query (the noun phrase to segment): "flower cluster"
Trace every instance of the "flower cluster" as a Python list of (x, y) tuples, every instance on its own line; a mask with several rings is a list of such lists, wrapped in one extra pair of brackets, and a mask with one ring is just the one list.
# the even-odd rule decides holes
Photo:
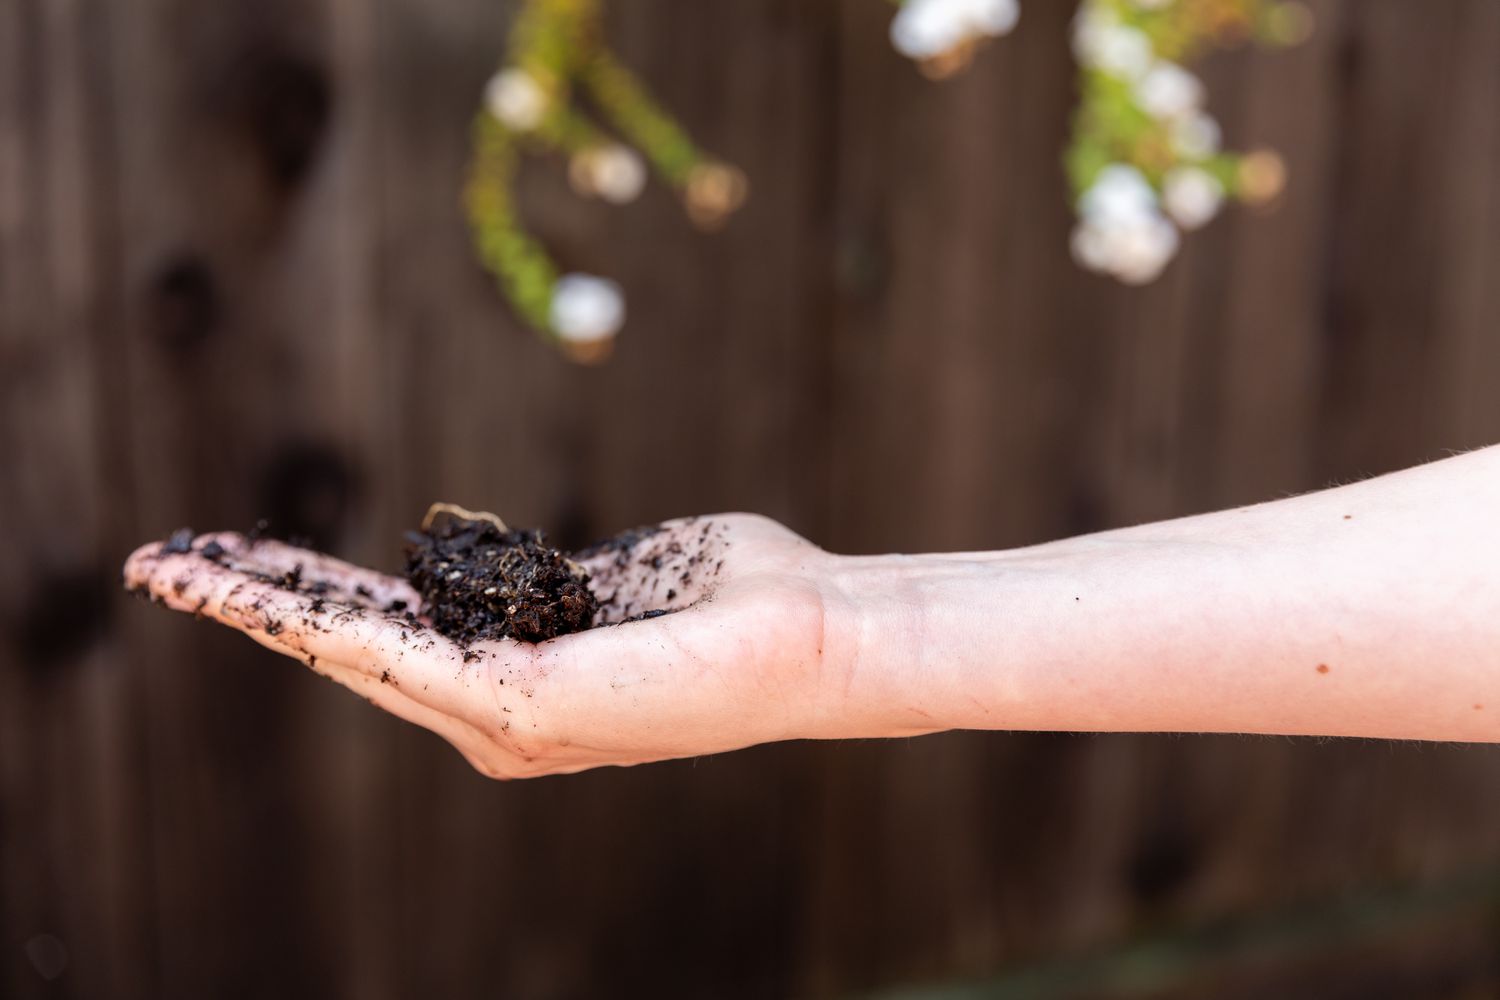
[[(551, 257), (520, 220), (511, 191), (522, 154), (540, 152), (566, 156), (570, 184), (580, 195), (622, 205), (638, 198), (652, 172), (679, 192), (691, 221), (708, 230), (721, 226), (746, 198), (744, 174), (703, 154), (602, 42), (599, 0), (526, 0), (511, 32), (507, 60), (484, 88), (482, 109), (476, 117), (466, 203), (479, 256), (520, 316), (583, 361), (606, 357), (625, 319), (624, 295), (616, 282), (586, 274), (560, 274)], [(1222, 149), (1219, 125), (1206, 109), (1206, 88), (1187, 66), (1207, 50), (1251, 39), (1286, 45), (1306, 37), (1312, 19), (1300, 0), (1081, 0), (1071, 40), (1080, 66), (1082, 96), (1066, 161), (1078, 219), (1070, 241), (1079, 264), (1135, 285), (1157, 278), (1179, 249), (1182, 232), (1208, 224), (1229, 199), (1261, 203), (1275, 197), (1284, 184), (1284, 166), (1273, 152), (1233, 153)], [(932, 78), (945, 77), (967, 65), (980, 44), (1011, 32), (1020, 17), (1019, 0), (891, 0), (898, 8), (890, 27), (891, 43)], [(599, 122), (574, 103), (574, 92), (584, 96)]]
[(890, 26), (891, 42), (898, 52), (916, 61), (925, 74), (934, 79), (944, 78), (967, 65), (979, 43), (1009, 33), (1016, 25), (1020, 12), (1018, 0), (898, 0), (899, 9)]
[[(746, 183), (741, 171), (704, 155), (602, 43), (599, 0), (528, 0), (512, 27), (506, 64), (485, 84), (482, 107), (475, 119), (466, 204), (479, 257), (521, 317), (554, 340), (576, 360), (593, 361), (607, 356), (625, 319), (625, 299), (618, 283), (586, 274), (560, 274), (548, 253), (524, 226), (513, 202), (512, 189), (522, 152), (560, 154), (567, 158), (569, 183), (578, 194), (625, 205), (640, 195), (651, 171), (681, 194), (690, 219), (707, 230), (720, 227), (745, 199)], [(585, 96), (604, 123), (599, 125), (574, 103), (575, 91)]]
[(1082, 96), (1066, 161), (1078, 216), (1071, 240), (1072, 254), (1081, 265), (1134, 285), (1153, 281), (1177, 252), (1181, 231), (1196, 229), (1214, 219), (1228, 198), (1254, 203), (1269, 201), (1282, 189), (1286, 173), (1279, 157), (1267, 151), (1239, 154), (1222, 150), (1220, 126), (1205, 108), (1206, 90), (1185, 64), (1206, 50), (1253, 38), (1275, 44), (1291, 44), (1306, 36), (1311, 17), (1300, 3), (1277, 0), (1084, 0), (1075, 18), (1071, 42), (1080, 66)]

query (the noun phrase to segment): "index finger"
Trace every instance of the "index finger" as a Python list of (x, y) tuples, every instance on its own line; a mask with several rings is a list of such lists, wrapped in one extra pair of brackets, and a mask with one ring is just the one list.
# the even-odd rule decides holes
[(353, 564), (323, 553), (290, 545), (273, 539), (251, 538), (232, 531), (197, 536), (189, 544), (189, 549), (235, 569), (285, 579), (321, 596), (344, 603), (393, 612), (420, 610), (421, 598), (406, 580)]
[(410, 615), (383, 614), (370, 608), (341, 603), (320, 594), (301, 590), (287, 578), (248, 569), (237, 569), (191, 548), (154, 543), (137, 550), (125, 564), (124, 576), (127, 589), (144, 592), (167, 607), (213, 619), (243, 632), (270, 649), (316, 664), (319, 659), (342, 665), (399, 688), (415, 700), (445, 711), (459, 712), (467, 705), (466, 693), (478, 670), (469, 664), (476, 657)]

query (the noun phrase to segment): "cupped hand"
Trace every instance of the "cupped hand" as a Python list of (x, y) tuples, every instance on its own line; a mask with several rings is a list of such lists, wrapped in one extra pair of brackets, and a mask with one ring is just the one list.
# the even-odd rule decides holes
[(375, 705), (447, 738), (482, 774), (497, 778), (523, 777), (705, 754), (775, 740), (816, 735), (825, 673), (835, 664), (827, 630), (829, 605), (839, 605), (831, 556), (763, 516), (733, 514), (680, 520), (624, 535), (578, 555), (600, 600), (599, 627), (533, 645), (508, 639), (460, 645), (433, 630), (422, 618), (421, 599), (404, 580), (279, 542), (220, 533), (145, 545), (125, 565), (125, 584), (169, 607), (219, 621), (364, 696)]

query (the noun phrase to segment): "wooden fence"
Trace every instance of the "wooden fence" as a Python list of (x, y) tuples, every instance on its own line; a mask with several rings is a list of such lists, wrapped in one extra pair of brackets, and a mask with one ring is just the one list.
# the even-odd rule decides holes
[[(1197, 236), (1154, 287), (1130, 290), (1079, 272), (1067, 258), (1068, 211), (1059, 160), (1074, 94), (1065, 2), (1026, 0), (1022, 25), (953, 82), (929, 84), (890, 50), (881, 0), (617, 0), (609, 16), (614, 44), (705, 143), (749, 171), (753, 200), (723, 234), (696, 234), (661, 190), (622, 210), (574, 199), (555, 164), (527, 168), (527, 215), (569, 265), (618, 276), (630, 291), (630, 323), (609, 366), (573, 368), (517, 326), (472, 258), (458, 203), (470, 112), (501, 49), (511, 7), (493, 0), (0, 0), (0, 870), (0, 995), (98, 997), (826, 996), (976, 977), (1015, 996), (1480, 996), (1500, 988), (1494, 867), (1500, 860), (1500, 749), (1256, 738), (959, 734), (890, 743), (774, 746), (708, 759), (509, 785), (485, 782), (444, 745), (235, 635), (124, 600), (117, 567), (133, 544), (178, 526), (247, 526), (260, 515), (357, 560), (394, 567), (400, 533), (436, 497), (493, 509), (571, 542), (672, 515), (745, 508), (775, 516), (827, 547), (854, 552), (999, 547), (1284, 495), (1500, 440), (1500, 5), (1491, 0), (1321, 0), (1315, 38), (1297, 51), (1218, 56), (1203, 70), (1230, 143), (1278, 147), (1290, 163), (1290, 189), (1272, 212), (1235, 211)], [(1248, 931), (1217, 951), (1200, 933), (1222, 921)]]

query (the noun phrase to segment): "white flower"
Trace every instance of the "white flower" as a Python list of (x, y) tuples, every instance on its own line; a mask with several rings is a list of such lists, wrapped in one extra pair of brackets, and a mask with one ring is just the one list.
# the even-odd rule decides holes
[(600, 151), (595, 159), (593, 167), (595, 186), (601, 197), (608, 201), (618, 204), (628, 203), (638, 197), (644, 188), (647, 178), (647, 173), (643, 159), (633, 150), (621, 145), (613, 145)]
[(624, 297), (619, 284), (607, 279), (578, 273), (570, 273), (558, 279), (553, 288), (549, 319), (552, 328), (563, 341), (584, 343), (604, 340), (616, 334), (623, 325), (625, 317)]
[(645, 187), (647, 173), (643, 160), (634, 150), (619, 143), (583, 150), (574, 157), (573, 172), (585, 193), (595, 194), (613, 204), (625, 204), (637, 198)]
[(974, 30), (981, 34), (996, 37), (1008, 34), (1017, 24), (1020, 14), (1020, 8), (1017, 0), (968, 0), (968, 22)]
[(1091, 186), (1079, 199), (1079, 212), (1086, 219), (1093, 221), (1106, 221), (1132, 218), (1156, 211), (1156, 194), (1145, 176), (1135, 167), (1120, 163), (1113, 163), (1100, 170)]
[(1073, 227), (1070, 242), (1070, 248), (1075, 261), (1087, 269), (1098, 272), (1107, 272), (1111, 270), (1110, 247), (1103, 227), (1085, 222), (1080, 222)]
[(1158, 277), (1175, 253), (1179, 242), (1177, 231), (1168, 220), (1157, 214), (1143, 217), (1132, 222), (1105, 225), (1086, 221), (1076, 224), (1071, 237), (1071, 251), (1079, 264), (1091, 270), (1108, 274), (1128, 284), (1146, 284)]
[(491, 114), (503, 124), (516, 131), (527, 131), (539, 125), (547, 111), (548, 96), (545, 90), (531, 74), (519, 68), (507, 68), (495, 74), (486, 84), (484, 98)]
[(1137, 80), (1146, 74), (1153, 60), (1153, 50), (1149, 38), (1140, 30), (1121, 23), (1112, 11), (1087, 2), (1075, 19), (1073, 34), (1073, 47), (1076, 57), (1085, 65), (1127, 80)]
[(898, 11), (890, 26), (890, 39), (897, 51), (911, 59), (923, 59), (935, 57), (957, 46), (964, 39), (964, 26), (962, 20), (954, 16), (953, 4), (947, 0), (908, 0)]
[(1192, 160), (1203, 160), (1217, 153), (1221, 145), (1221, 131), (1215, 119), (1200, 110), (1175, 119), (1172, 125), (1171, 138), (1174, 150), (1181, 157)]
[(1143, 284), (1156, 278), (1175, 253), (1180, 241), (1176, 229), (1160, 210), (1155, 193), (1144, 176), (1135, 167), (1116, 163), (1103, 169), (1078, 202), (1080, 221), (1073, 231), (1071, 245), (1073, 254), (1080, 264), (1090, 269), (1110, 274), (1127, 283)]
[(1179, 65), (1170, 61), (1158, 60), (1135, 87), (1135, 99), (1142, 109), (1158, 119), (1172, 119), (1184, 115), (1200, 106), (1204, 98), (1204, 87), (1196, 76)]
[(890, 36), (893, 45), (901, 54), (914, 59), (931, 59), (946, 53), (973, 37), (1003, 35), (1013, 28), (1019, 16), (1018, 0), (905, 0), (891, 23)]
[(1082, 57), (1084, 49), (1103, 32), (1120, 25), (1119, 17), (1113, 9), (1092, 0), (1083, 0), (1076, 11), (1072, 26), (1072, 41), (1076, 55)]
[(1198, 167), (1184, 166), (1169, 171), (1163, 181), (1163, 205), (1174, 220), (1185, 229), (1197, 229), (1216, 216), (1224, 200), (1223, 186), (1213, 175)]
[(1132, 225), (1117, 227), (1108, 233), (1111, 271), (1119, 280), (1129, 284), (1145, 284), (1157, 278), (1175, 254), (1179, 244), (1178, 232), (1166, 218), (1158, 213), (1138, 220)]

